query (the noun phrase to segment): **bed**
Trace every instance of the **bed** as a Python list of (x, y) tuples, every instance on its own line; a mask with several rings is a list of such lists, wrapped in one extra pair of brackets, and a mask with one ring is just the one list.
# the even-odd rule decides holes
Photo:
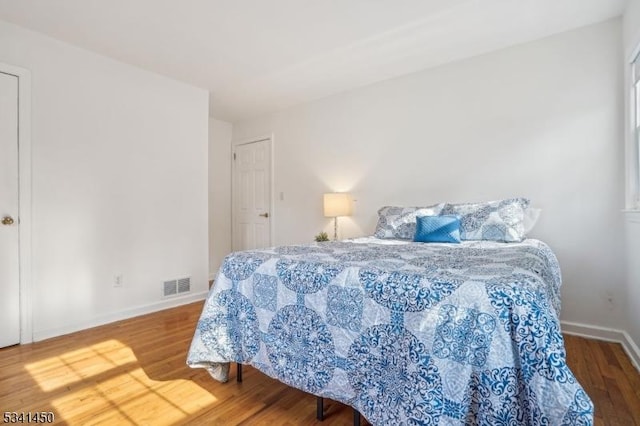
[[(186, 362), (193, 368), (206, 368), (215, 379), (227, 382), (230, 362), (249, 365), (282, 382), (317, 396), (329, 398), (352, 406), (375, 425), (426, 424), (519, 424), (554, 425), (593, 424), (593, 405), (566, 364), (564, 345), (559, 323), (561, 274), (557, 259), (551, 249), (543, 241), (527, 238), (507, 242), (485, 239), (432, 244), (392, 237), (415, 232), (416, 213), (407, 220), (414, 226), (397, 234), (385, 235), (379, 222), (375, 236), (341, 241), (277, 247), (232, 253), (224, 260), (198, 322)], [(474, 224), (466, 223), (467, 232), (479, 223), (475, 214)], [(496, 209), (482, 214), (489, 217)], [(440, 205), (439, 214), (447, 208)]]

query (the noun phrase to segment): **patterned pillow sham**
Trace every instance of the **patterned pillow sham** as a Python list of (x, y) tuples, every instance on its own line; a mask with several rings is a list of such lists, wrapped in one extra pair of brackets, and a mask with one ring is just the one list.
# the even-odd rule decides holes
[(426, 207), (407, 207), (387, 206), (383, 207), (378, 210), (378, 221), (374, 235), (376, 238), (387, 239), (402, 239), (413, 240), (416, 229), (416, 216), (434, 216), (438, 215), (444, 206), (444, 204), (437, 204)]
[(461, 217), (460, 240), (488, 240), (506, 242), (519, 242), (526, 238), (525, 227), (525, 212), (529, 205), (529, 200), (524, 198), (513, 198), (509, 199), (477, 203), (453, 204), (446, 203), (440, 214), (456, 214)]

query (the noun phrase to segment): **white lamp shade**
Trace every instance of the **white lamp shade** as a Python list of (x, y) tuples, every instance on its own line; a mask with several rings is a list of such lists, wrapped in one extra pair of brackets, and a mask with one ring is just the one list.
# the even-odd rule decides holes
[(324, 216), (326, 217), (351, 216), (351, 199), (350, 194), (346, 193), (324, 193)]

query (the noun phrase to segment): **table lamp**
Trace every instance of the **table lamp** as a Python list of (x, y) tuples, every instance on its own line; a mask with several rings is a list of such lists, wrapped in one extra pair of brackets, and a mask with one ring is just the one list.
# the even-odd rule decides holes
[(351, 198), (349, 193), (324, 193), (324, 216), (334, 218), (334, 240), (337, 240), (338, 228), (338, 217), (343, 216), (350, 216), (352, 212), (351, 209)]

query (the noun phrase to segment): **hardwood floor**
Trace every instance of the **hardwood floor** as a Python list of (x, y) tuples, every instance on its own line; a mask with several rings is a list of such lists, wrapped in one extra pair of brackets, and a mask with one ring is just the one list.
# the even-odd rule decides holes
[(592, 400), (596, 408), (594, 425), (635, 425), (640, 426), (640, 375), (633, 365), (620, 344), (593, 340), (568, 335), (564, 335), (567, 360), (569, 366), (578, 380)]
[[(282, 384), (249, 367), (243, 369), (243, 383), (236, 383), (233, 369), (231, 380), (225, 384), (215, 382), (203, 369), (192, 369), (186, 366), (185, 358), (202, 305), (200, 302), (32, 344), (0, 349), (0, 406), (3, 412), (53, 412), (56, 424), (79, 425), (105, 424), (110, 425), (278, 425), (352, 425), (352, 411), (349, 407), (325, 399), (325, 420), (321, 423), (315, 419), (315, 397)], [(596, 405), (596, 425), (640, 425), (640, 377), (619, 344), (589, 340), (573, 336), (565, 336), (569, 365)]]

